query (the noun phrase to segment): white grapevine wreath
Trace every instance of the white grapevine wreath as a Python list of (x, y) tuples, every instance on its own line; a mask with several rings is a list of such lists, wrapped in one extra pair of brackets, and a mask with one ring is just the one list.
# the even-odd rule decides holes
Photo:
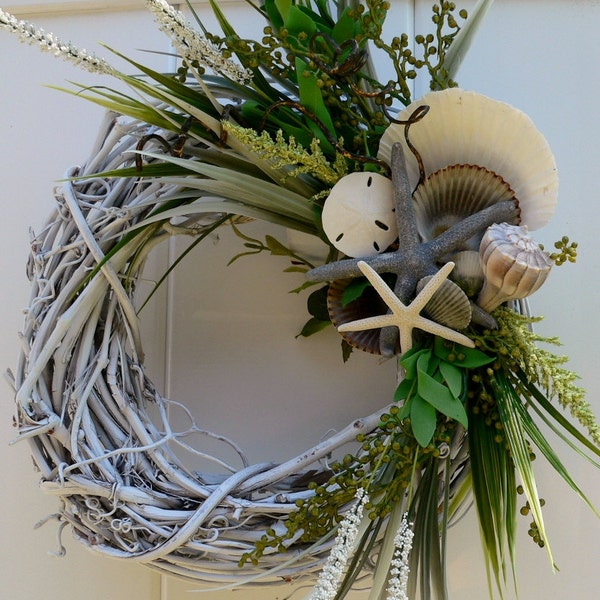
[[(42, 476), (42, 489), (60, 498), (59, 520), (85, 545), (107, 555), (127, 558), (212, 587), (317, 579), (313, 600), (341, 599), (362, 575), (373, 572), (371, 599), (407, 600), (419, 591), (423, 600), (447, 600), (445, 555), (446, 531), (473, 498), (481, 527), (484, 557), (501, 593), (507, 585), (504, 564), (513, 563), (518, 495), (525, 496), (521, 514), (531, 515), (530, 536), (552, 559), (532, 465), (532, 447), (545, 456), (570, 487), (587, 501), (538, 426), (538, 417), (591, 459), (600, 455), (600, 432), (574, 374), (562, 367), (564, 359), (541, 349), (519, 301), (539, 289), (554, 265), (576, 260), (576, 245), (563, 238), (551, 255), (538, 246), (526, 231), (545, 225), (557, 201), (556, 164), (546, 141), (526, 115), (507, 105), (455, 87), (454, 74), (489, 0), (481, 0), (461, 30), (452, 2), (433, 5), (434, 34), (414, 37), (422, 55), (413, 54), (406, 34), (385, 42), (381, 26), (390, 7), (387, 1), (344, 2), (268, 0), (255, 8), (267, 21), (262, 42), (240, 39), (215, 1), (210, 2), (224, 35), (201, 34), (164, 0), (146, 0), (183, 61), (176, 75), (162, 75), (126, 58), (144, 77), (132, 77), (0, 10), (1, 26), (103, 75), (112, 75), (135, 91), (135, 96), (100, 87), (78, 93), (109, 109), (89, 160), (69, 173), (56, 194), (56, 209), (33, 240), (28, 270), (32, 285), (15, 385), (20, 439), (27, 439)], [(309, 336), (334, 323), (342, 337), (345, 360), (353, 347), (397, 358), (404, 376), (395, 393), (374, 413), (355, 421), (290, 461), (249, 464), (236, 442), (198, 427), (187, 407), (161, 396), (144, 371), (136, 292), (150, 250), (173, 235), (192, 233), (199, 242), (223, 225), (232, 225), (247, 249), (238, 256), (263, 252), (290, 257), (290, 271), (306, 273), (310, 317), (301, 334)], [(246, 219), (260, 219), (317, 236), (330, 247), (326, 263), (317, 267), (272, 237), (254, 241), (237, 229)], [(238, 453), (242, 469), (189, 443), (199, 433)], [(379, 83), (370, 60), (371, 46), (385, 51), (398, 80)], [(408, 83), (421, 70), (429, 75), (433, 92), (413, 102)], [(181, 448), (216, 467), (209, 472), (195, 472), (179, 457)], [(187, 429), (175, 429), (168, 418), (174, 405), (190, 417)], [(575, 428), (552, 403), (555, 398), (588, 432)], [(355, 440), (351, 451), (333, 462), (330, 457)]]
[[(295, 501), (309, 496), (307, 471), (317, 477), (320, 460), (361, 433), (369, 432), (378, 423), (380, 411), (350, 425), (346, 429), (285, 464), (248, 464), (235, 443), (210, 432), (203, 432), (234, 448), (247, 465), (239, 471), (218, 476), (192, 472), (177, 458), (172, 446), (186, 434), (173, 431), (169, 423), (169, 402), (158, 393), (144, 371), (134, 292), (148, 251), (157, 243), (192, 226), (200, 237), (223, 221), (223, 213), (206, 213), (155, 231), (150, 245), (146, 238), (127, 242), (108, 261), (104, 260), (139, 220), (163, 205), (162, 195), (174, 195), (178, 189), (161, 183), (94, 177), (95, 173), (134, 165), (136, 147), (142, 138), (157, 132), (144, 123), (119, 121), (116, 114), (107, 114), (94, 155), (68, 176), (83, 178), (63, 183), (56, 196), (57, 207), (33, 242), (28, 272), (34, 286), (23, 335), (25, 346), (16, 376), (21, 437), (30, 439), (33, 454), (44, 480), (43, 489), (61, 498), (61, 516), (83, 543), (110, 556), (128, 556), (170, 573), (216, 583), (237, 581), (280, 565), (271, 578), (276, 581), (317, 570), (331, 543), (321, 543), (302, 559), (287, 567), (285, 554), (276, 553), (257, 568), (239, 569), (240, 559), (265, 532), (296, 508)], [(212, 457), (221, 467), (227, 464)]]

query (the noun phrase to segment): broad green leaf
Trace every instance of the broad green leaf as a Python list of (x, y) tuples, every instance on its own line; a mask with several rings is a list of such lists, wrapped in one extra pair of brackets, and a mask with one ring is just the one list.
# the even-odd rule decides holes
[(404, 378), (397, 387), (394, 394), (393, 399), (396, 403), (404, 400), (408, 400), (414, 390), (416, 390), (416, 380), (413, 378)]
[(296, 338), (301, 337), (308, 337), (317, 333), (321, 331), (332, 323), (329, 321), (323, 321), (313, 317), (305, 324), (299, 334), (295, 336)]
[(399, 362), (400, 366), (405, 370), (405, 378), (414, 379), (417, 377), (417, 363), (421, 357), (426, 355), (426, 360), (428, 361), (432, 351), (428, 348), (419, 348), (418, 346), (414, 346), (403, 355)]
[(312, 35), (317, 32), (317, 27), (314, 20), (308, 12), (294, 5), (291, 5), (284, 19), (284, 25), (290, 34), (296, 37), (302, 33), (308, 34), (308, 38)]
[(361, 297), (365, 289), (371, 285), (367, 279), (363, 277), (359, 277), (352, 280), (346, 287), (343, 291), (342, 296), (342, 305), (345, 306), (356, 300)]
[(332, 36), (336, 43), (341, 44), (350, 39), (354, 39), (358, 29), (358, 22), (348, 14), (350, 9), (347, 7), (343, 12), (333, 28), (332, 32)]
[(291, 250), (285, 246), (275, 238), (270, 235), (265, 235), (265, 242), (272, 255), (281, 256), (289, 256), (293, 254)]
[(453, 363), (462, 368), (476, 368), (493, 362), (497, 357), (491, 356), (475, 348), (468, 348), (460, 344), (451, 342), (437, 336), (434, 341), (434, 349), (435, 355), (445, 361)]
[[(296, 58), (296, 71), (298, 75), (299, 97), (301, 104), (313, 114), (328, 131), (331, 137), (335, 139), (335, 128), (332, 120), (323, 98), (321, 91), (317, 83), (317, 76), (309, 70), (307, 64), (299, 58)], [(328, 138), (317, 124), (308, 119), (308, 125), (319, 140), (322, 148), (324, 152), (332, 153), (333, 148)]]
[(452, 395), (449, 388), (440, 383), (428, 374), (418, 368), (418, 391), (419, 395), (441, 413), (457, 421), (468, 428), (468, 418), (464, 407), (461, 401)]
[(460, 399), (463, 392), (464, 374), (464, 370), (457, 367), (450, 363), (441, 360), (439, 364), (439, 369), (450, 391), (454, 397)]
[(327, 304), (327, 296), (329, 287), (327, 285), (316, 290), (310, 294), (307, 300), (307, 306), (309, 314), (314, 317), (326, 322), (330, 320)]
[[(283, 25), (283, 17), (277, 5), (282, 3), (275, 0), (265, 0), (263, 5), (264, 9), (268, 16), (270, 22), (276, 30), (280, 30)], [(291, 4), (291, 1), (286, 3)]]
[(423, 447), (429, 446), (437, 425), (437, 413), (435, 409), (430, 403), (426, 401), (417, 394), (411, 398), (410, 411), (411, 427), (416, 440)]

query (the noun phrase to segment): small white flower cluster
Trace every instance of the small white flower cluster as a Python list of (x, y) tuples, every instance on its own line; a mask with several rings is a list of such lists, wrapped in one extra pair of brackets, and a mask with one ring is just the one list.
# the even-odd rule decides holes
[(249, 83), (252, 79), (252, 72), (224, 57), (217, 47), (204, 37), (199, 34), (195, 29), (185, 18), (183, 14), (164, 0), (146, 0), (148, 7), (155, 15), (160, 30), (169, 36), (178, 52), (185, 61), (189, 62), (195, 60), (221, 74), (241, 84)]
[(51, 33), (47, 33), (42, 29), (38, 29), (32, 24), (26, 21), (17, 19), (15, 16), (0, 9), (0, 26), (20, 36), (21, 41), (31, 44), (37, 44), (42, 50), (51, 52), (56, 56), (67, 60), (72, 63), (93, 73), (111, 75), (115, 73), (114, 69), (103, 59), (99, 58), (85, 50), (81, 50), (69, 43), (65, 43)]
[(314, 589), (311, 600), (331, 600), (335, 597), (347, 563), (351, 556), (356, 546), (360, 523), (362, 519), (365, 504), (368, 502), (368, 495), (363, 488), (358, 488), (356, 495), (356, 504), (346, 515), (340, 524), (336, 540)]
[(412, 524), (408, 523), (407, 513), (404, 513), (399, 527), (394, 539), (395, 550), (391, 564), (389, 584), (387, 590), (387, 600), (409, 600), (407, 593), (407, 589), (409, 572), (409, 559), (413, 541), (414, 533), (412, 529)]

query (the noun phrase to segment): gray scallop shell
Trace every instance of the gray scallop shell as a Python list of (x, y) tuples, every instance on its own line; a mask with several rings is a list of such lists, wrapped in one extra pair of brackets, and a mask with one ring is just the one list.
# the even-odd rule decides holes
[[(427, 317), (436, 322), (452, 329), (459, 330), (466, 328), (470, 323), (472, 315), (472, 311), (471, 304), (466, 294), (462, 291), (458, 285), (449, 280), (445, 280), (425, 306), (422, 312)], [(428, 276), (421, 279), (418, 283), (416, 289), (417, 294), (421, 291), (432, 277)]]
[[(460, 221), (498, 202), (508, 200), (517, 200), (509, 185), (499, 176), (481, 167), (473, 165), (453, 165), (437, 171), (429, 176), (417, 189), (414, 194), (415, 210), (418, 230), (424, 240), (430, 240)], [(479, 251), (481, 236), (477, 236), (467, 241), (463, 250)]]

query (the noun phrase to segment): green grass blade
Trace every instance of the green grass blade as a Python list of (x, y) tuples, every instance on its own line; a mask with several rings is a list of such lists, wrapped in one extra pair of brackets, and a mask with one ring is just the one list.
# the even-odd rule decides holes
[[(210, 179), (191, 178), (179, 180), (170, 178), (164, 179), (165, 183), (173, 183), (187, 187), (196, 187), (209, 190), (219, 196), (225, 197), (277, 212), (303, 220), (308, 224), (314, 222), (314, 214), (310, 200), (303, 196), (280, 186), (242, 173), (196, 161), (159, 154), (149, 153), (143, 153), (144, 155), (186, 168), (191, 173), (197, 174)], [(222, 186), (221, 194), (211, 183), (216, 183)]]
[(518, 373), (519, 379), (527, 395), (530, 400), (535, 400), (539, 405), (553, 420), (576, 440), (599, 457), (600, 455), (600, 448), (593, 443), (566, 418), (546, 397), (536, 386), (529, 382), (525, 374)]
[(535, 423), (524, 405), (520, 403), (515, 403), (515, 407), (520, 417), (524, 429), (531, 440), (542, 453), (557, 473), (561, 476), (577, 495), (581, 497), (597, 516), (600, 516), (598, 512), (572, 478), (569, 473), (552, 448), (549, 442)]
[(530, 453), (520, 412), (517, 407), (522, 401), (515, 389), (506, 379), (502, 373), (498, 372), (495, 379), (497, 392), (496, 397), (498, 410), (515, 467), (519, 474), (525, 495), (529, 503), (532, 516), (538, 528), (540, 538), (544, 546), (553, 569), (555, 568), (551, 550), (545, 528), (540, 500), (537, 489)]
[(479, 0), (469, 15), (467, 20), (445, 54), (444, 65), (451, 79), (455, 79), (458, 71), (487, 12), (493, 3), (493, 0)]

